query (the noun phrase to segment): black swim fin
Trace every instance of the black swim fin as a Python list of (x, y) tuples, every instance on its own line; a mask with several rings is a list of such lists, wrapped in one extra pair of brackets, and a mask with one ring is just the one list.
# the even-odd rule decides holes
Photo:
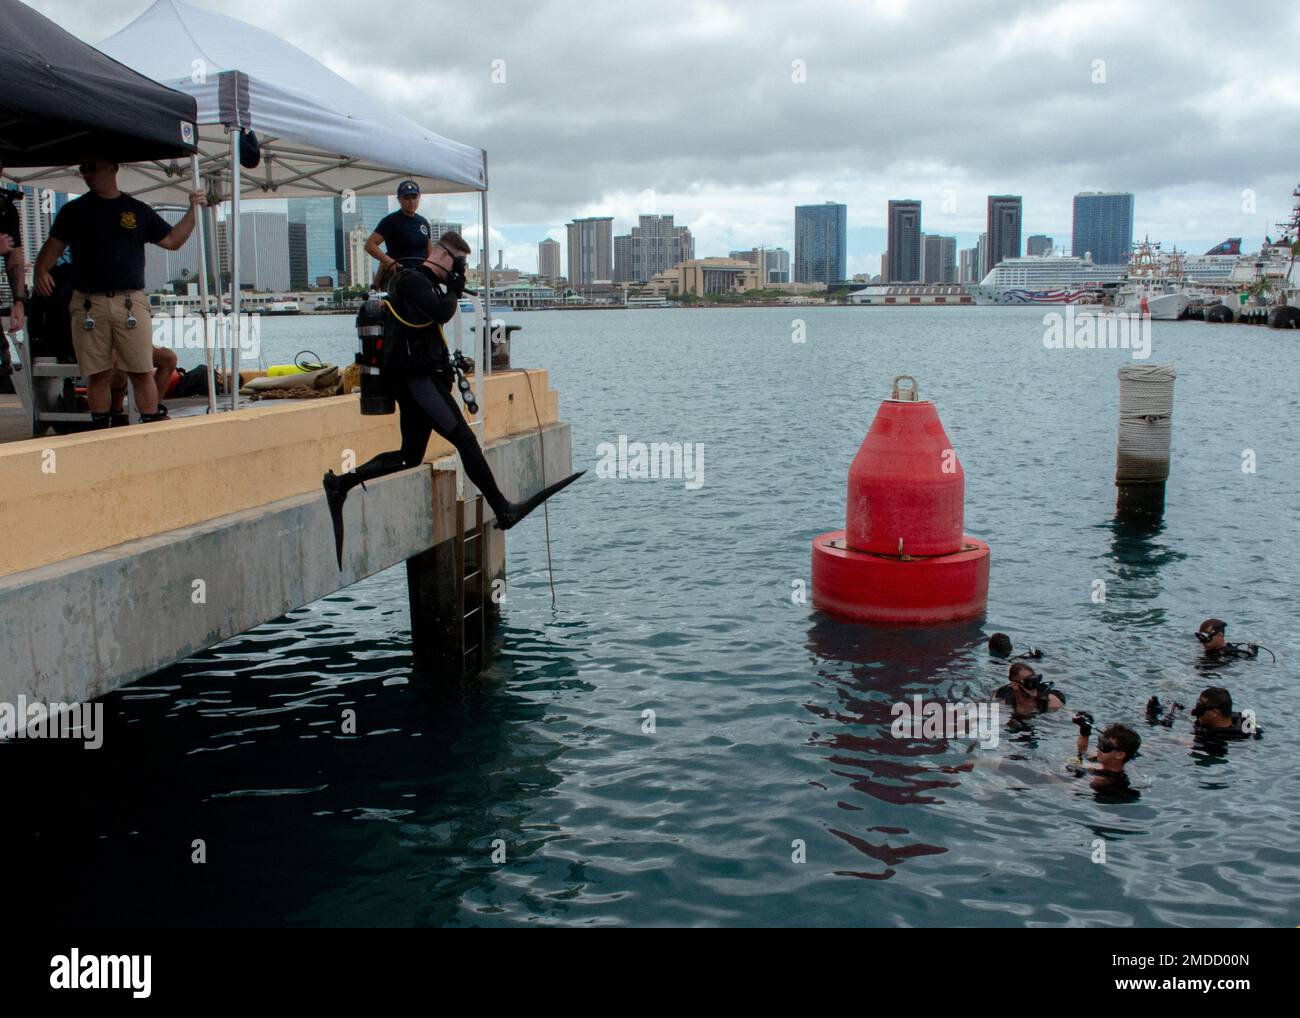
[(542, 489), (524, 501), (511, 503), (505, 513), (498, 513), (496, 517), (498, 530), (507, 530), (517, 524), (545, 501), (581, 477), (587, 471), (583, 470), (571, 475)]
[(343, 487), (341, 479), (330, 470), (323, 475), (323, 485), (332, 522), (339, 571), (342, 572), (342, 556), (344, 540), (344, 526), (343, 509), (348, 491)]

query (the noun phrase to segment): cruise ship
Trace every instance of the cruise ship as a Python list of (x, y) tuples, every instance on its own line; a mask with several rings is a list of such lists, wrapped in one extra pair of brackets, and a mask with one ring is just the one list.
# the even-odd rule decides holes
[(1096, 265), (1087, 257), (1039, 255), (1005, 259), (992, 269), (979, 284), (971, 287), (971, 293), (977, 305), (1052, 305), (1071, 304), (1097, 299), (1107, 285), (1115, 286), (1123, 280), (1129, 269), (1128, 264)]
[[(1005, 259), (990, 271), (980, 284), (970, 287), (977, 305), (1069, 304), (1096, 301), (1105, 291), (1113, 289), (1131, 277), (1131, 263), (1097, 265), (1087, 257), (1043, 255)], [(1201, 256), (1180, 254), (1164, 255), (1155, 248), (1155, 255), (1162, 263), (1161, 268), (1188, 284), (1231, 285), (1234, 270), (1242, 260), (1239, 253), (1240, 238), (1232, 238)]]

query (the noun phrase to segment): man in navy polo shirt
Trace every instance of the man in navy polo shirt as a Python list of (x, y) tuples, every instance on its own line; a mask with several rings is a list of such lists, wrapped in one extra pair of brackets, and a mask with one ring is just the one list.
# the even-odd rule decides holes
[(147, 295), (143, 292), (145, 276), (145, 245), (150, 242), (170, 252), (182, 248), (196, 227), (196, 208), (207, 204), (202, 189), (189, 193), (189, 208), (175, 225), (170, 224), (147, 204), (117, 189), (118, 163), (93, 155), (79, 166), (89, 192), (65, 204), (57, 214), (37, 258), (34, 274), (36, 293), (48, 298), (56, 287), (51, 273), (62, 253), (71, 245), (73, 291), (69, 311), (75, 324), (71, 333), (78, 364), (87, 379), (86, 396), (94, 428), (110, 427), (111, 384), (115, 368), (128, 373), (143, 423), (167, 419), (166, 411), (159, 409), (154, 373), (151, 314)]
[[(387, 215), (377, 225), (365, 244), (366, 253), (380, 262), (379, 279), (404, 262), (408, 265), (415, 265), (433, 256), (434, 240), (428, 223), (417, 211), (420, 201), (420, 188), (414, 180), (405, 180), (397, 188), (400, 210)], [(385, 251), (379, 250), (381, 242), (385, 247)]]

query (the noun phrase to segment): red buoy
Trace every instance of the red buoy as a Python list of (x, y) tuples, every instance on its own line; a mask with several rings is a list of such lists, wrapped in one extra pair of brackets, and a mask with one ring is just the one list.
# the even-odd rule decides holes
[(925, 624), (977, 617), (984, 612), (987, 603), (989, 547), (964, 532), (964, 474), (932, 402), (919, 400), (915, 380), (908, 376), (896, 377), (891, 398), (883, 401), (849, 470), (846, 529), (821, 535), (813, 541), (812, 579), (815, 608), (850, 620)]

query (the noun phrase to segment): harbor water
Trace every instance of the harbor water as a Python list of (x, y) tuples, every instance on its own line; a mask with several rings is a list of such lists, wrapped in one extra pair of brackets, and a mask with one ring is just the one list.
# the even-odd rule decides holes
[[(1172, 467), (1163, 526), (1144, 534), (1112, 523), (1119, 366), (1133, 362), (1128, 350), (1047, 349), (1042, 308), (829, 308), (516, 313), (515, 365), (547, 369), (573, 433), (574, 466), (592, 471), (548, 506), (556, 601), (548, 581), (545, 519), (540, 512), (508, 535), (509, 585), (493, 662), (478, 682), (412, 672), (404, 570), (392, 569), (106, 697), (104, 747), (22, 741), (0, 746), (4, 786), (22, 792), (5, 825), (3, 856), (21, 906), (72, 924), (484, 926), (543, 924), (602, 925), (1294, 926), (1300, 913), (1300, 808), (1295, 544), (1300, 515), (1300, 353), (1292, 333), (1204, 323), (1154, 323), (1151, 361), (1176, 364)], [(843, 526), (847, 468), (893, 375), (911, 373), (937, 407), (966, 472), (966, 530), (992, 545), (988, 615), (981, 623), (920, 631), (848, 626), (818, 617), (804, 600), (812, 536)], [(1039, 670), (1067, 694), (1067, 708), (983, 748), (969, 740), (896, 740), (889, 730), (896, 701), (979, 699), (1006, 680), (984, 645), (994, 629), (1046, 651)], [(1143, 737), (1130, 797), (1104, 802), (1065, 768), (1074, 751), (1073, 709), (1132, 724)], [(1227, 685), (1238, 709), (1253, 708), (1265, 735), (1212, 755), (1192, 743), (1186, 717), (1168, 729), (1142, 723), (1148, 696), (1191, 705), (1205, 685)], [(354, 350), (350, 317), (308, 316), (262, 322), (264, 361), (287, 362), (301, 348), (345, 364)], [(619, 441), (693, 443), (695, 478), (598, 477), (594, 468)], [(1256, 640), (1277, 654), (1203, 673), (1193, 632), (1207, 615), (1228, 620), (1230, 641)]]

